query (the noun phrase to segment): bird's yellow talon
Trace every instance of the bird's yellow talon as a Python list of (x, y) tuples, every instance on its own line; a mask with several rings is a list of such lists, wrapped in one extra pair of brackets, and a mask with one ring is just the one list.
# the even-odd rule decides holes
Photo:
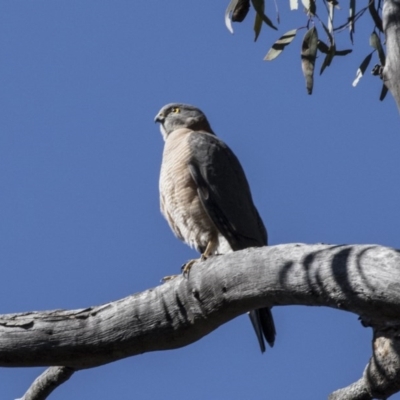
[(165, 283), (171, 280), (172, 280), (178, 276), (180, 275), (169, 275), (171, 276), (166, 276), (161, 279), (161, 283)]
[(182, 266), (182, 273), (184, 277), (188, 277), (189, 275), (190, 270), (192, 267), (198, 260), (194, 259), (193, 260), (189, 260), (187, 263)]

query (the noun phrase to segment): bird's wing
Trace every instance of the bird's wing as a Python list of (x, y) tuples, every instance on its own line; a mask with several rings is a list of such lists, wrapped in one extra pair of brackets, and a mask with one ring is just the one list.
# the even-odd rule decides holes
[[(196, 185), (200, 200), (204, 208), (218, 230), (228, 241), (233, 251), (251, 247), (255, 247), (267, 245), (267, 231), (253, 202), (248, 182), (240, 162), (227, 145), (216, 137), (205, 132), (192, 132), (188, 138), (190, 147), (191, 157), (189, 164), (190, 173)], [(276, 333), (273, 318), (269, 307), (250, 311), (249, 315), (259, 342), (261, 351), (265, 352), (264, 336), (269, 345), (273, 346)]]
[(248, 182), (242, 167), (236, 156), (225, 143), (213, 135), (203, 132), (193, 131), (188, 138), (191, 154), (191, 158), (189, 162), (190, 173), (197, 186), (198, 193), (203, 206), (209, 216), (219, 231), (228, 241), (234, 251), (250, 247), (262, 246), (267, 244), (267, 233), (264, 225), (253, 202)]

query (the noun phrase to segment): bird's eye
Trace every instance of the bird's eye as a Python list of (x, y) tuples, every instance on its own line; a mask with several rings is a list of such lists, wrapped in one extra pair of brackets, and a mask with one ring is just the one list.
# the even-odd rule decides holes
[(175, 107), (171, 109), (171, 112), (175, 113), (179, 113), (180, 112), (180, 108), (176, 107)]

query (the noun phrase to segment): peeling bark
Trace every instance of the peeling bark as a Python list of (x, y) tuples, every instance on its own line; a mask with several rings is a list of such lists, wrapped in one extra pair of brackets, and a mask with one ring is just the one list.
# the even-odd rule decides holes
[[(326, 306), (352, 312), (359, 315), (364, 325), (372, 327), (374, 331), (372, 357), (361, 379), (354, 384), (331, 394), (331, 400), (384, 398), (400, 390), (400, 252), (394, 249), (373, 245), (336, 246), (324, 245), (287, 244), (276, 246), (248, 249), (223, 256), (218, 256), (194, 265), (188, 278), (179, 277), (160, 286), (105, 305), (70, 311), (61, 310), (1, 315), (0, 320), (0, 366), (7, 367), (63, 365), (70, 371), (93, 367), (146, 352), (178, 348), (190, 344), (211, 332), (219, 326), (251, 309), (268, 306), (293, 305)], [(30, 397), (36, 400), (44, 397)]]

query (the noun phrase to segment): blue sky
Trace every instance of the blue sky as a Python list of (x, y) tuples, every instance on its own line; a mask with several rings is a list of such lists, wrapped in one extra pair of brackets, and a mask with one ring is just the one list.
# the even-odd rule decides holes
[[(223, 17), (228, 1), (164, 1), (18, 1), (0, 1), (0, 241), (0, 262), (2, 270), (1, 313), (57, 309), (73, 309), (106, 303), (158, 285), (161, 277), (178, 272), (183, 262), (197, 255), (174, 237), (159, 211), (158, 179), (163, 143), (153, 117), (164, 104), (177, 101), (198, 105), (208, 116), (214, 130), (236, 152), (248, 176), (256, 204), (267, 227), (271, 245), (290, 242), (343, 244), (368, 243), (399, 247), (400, 220), (399, 155), (400, 147), (399, 114), (391, 96), (379, 103), (380, 81), (368, 73), (355, 89), (351, 85), (361, 60), (371, 51), (367, 39), (372, 30), (367, 14), (357, 28), (353, 54), (334, 60), (321, 77), (317, 76), (313, 96), (307, 96), (300, 65), (300, 45), (304, 30), (276, 61), (269, 63), (262, 61), (270, 46), (282, 33), (305, 24), (303, 12), (290, 12), (287, 2), (281, 4), (281, 23), (279, 33), (265, 27), (257, 43), (253, 44), (252, 15), (230, 35), (224, 25)], [(182, 349), (146, 354), (78, 373), (51, 395), (51, 400), (136, 398), (141, 399), (297, 399), (318, 400), (359, 378), (371, 354), (371, 330), (362, 327), (356, 315), (330, 309), (297, 306), (273, 308), (278, 334), (274, 349), (261, 356), (247, 316), (237, 318), (196, 343)], [(20, 397), (43, 368), (7, 369), (0, 370), (0, 397), (5, 400)], [(351, 48), (346, 31), (338, 37), (339, 48)], [(346, 4), (338, 15), (347, 16)]]

